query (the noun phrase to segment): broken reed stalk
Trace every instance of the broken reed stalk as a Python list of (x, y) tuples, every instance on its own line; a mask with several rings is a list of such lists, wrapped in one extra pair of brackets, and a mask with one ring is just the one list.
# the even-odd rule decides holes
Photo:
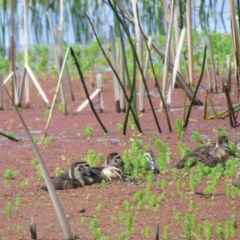
[(191, 102), (190, 103), (189, 109), (188, 110), (187, 115), (185, 119), (185, 121), (183, 127), (186, 128), (187, 128), (187, 127), (189, 120), (191, 111), (193, 104), (193, 100), (195, 97), (200, 86), (201, 82), (204, 72), (205, 65), (206, 59), (207, 47), (205, 44), (204, 52), (203, 61), (200, 77), (198, 83), (194, 92), (193, 98)]
[[(94, 34), (102, 52), (105, 58), (115, 75), (122, 90), (126, 99), (127, 103), (129, 104), (129, 99), (126, 92), (124, 87), (121, 82), (120, 78), (116, 70), (112, 64), (106, 53), (103, 48), (100, 42), (95, 30), (91, 21), (86, 12), (85, 14), (92, 28)], [(142, 133), (141, 127), (137, 117), (134, 111), (132, 106), (130, 105), (129, 105), (130, 107), (131, 112), (136, 126), (137, 126), (139, 132)]]
[(191, 87), (195, 86), (194, 85), (194, 78), (193, 74), (194, 70), (193, 55), (193, 50), (192, 33), (192, 5), (191, 7), (192, 0), (187, 0), (186, 6), (186, 10), (187, 26), (187, 30), (188, 48), (188, 66), (189, 82)]
[(215, 62), (213, 49), (212, 44), (211, 36), (210, 33), (207, 33), (207, 40), (209, 48), (210, 55), (212, 68), (214, 83), (214, 87), (213, 85), (215, 93), (218, 93), (217, 81), (216, 72), (216, 66)]
[(227, 55), (227, 71), (226, 84), (229, 90), (230, 93), (231, 91), (231, 56), (229, 55)]
[[(127, 68), (125, 67), (126, 65), (126, 58), (124, 48), (118, 45), (117, 54), (118, 58), (118, 65), (120, 78), (122, 85), (122, 86), (126, 87), (126, 77)], [(122, 89), (119, 89), (120, 111), (120, 112), (124, 112), (126, 111), (126, 107), (124, 95)]]
[(1, 135), (9, 139), (9, 140), (16, 141), (21, 141), (21, 139), (15, 137), (9, 134), (4, 133), (1, 131), (0, 130), (0, 135)]
[(12, 101), (15, 111), (17, 114), (29, 139), (32, 146), (32, 148), (38, 160), (40, 168), (42, 172), (47, 188), (55, 210), (63, 232), (65, 239), (66, 240), (75, 240), (75, 236), (73, 234), (70, 226), (67, 219), (63, 208), (62, 207), (55, 189), (44, 162), (42, 158), (38, 148), (34, 141), (32, 136), (22, 116), (15, 105), (8, 90), (6, 86), (5, 85), (5, 89), (8, 95), (8, 96)]
[[(115, 39), (114, 34), (113, 27), (111, 24), (110, 29), (110, 39), (112, 54), (112, 60), (114, 68), (117, 69), (117, 55), (116, 50)], [(120, 113), (120, 101), (119, 92), (120, 88), (119, 84), (115, 75), (114, 76), (114, 80), (113, 78), (114, 84), (114, 88), (115, 104), (115, 108), (117, 113)]]
[(0, 75), (0, 110), (3, 110), (3, 78), (1, 72)]
[[(24, 0), (24, 64), (27, 65), (28, 65), (28, 34), (27, 17), (27, 0)], [(25, 82), (25, 96), (26, 106), (29, 107), (30, 103), (30, 94), (29, 79), (28, 75), (26, 75)]]
[(237, 121), (233, 107), (233, 106), (230, 96), (229, 91), (227, 86), (225, 84), (224, 89), (226, 96), (228, 106), (229, 114), (229, 118), (231, 127), (233, 127), (233, 128), (237, 126)]
[(231, 0), (230, 0), (230, 4), (231, 20), (231, 30), (233, 42), (234, 52), (234, 57), (236, 69), (235, 70), (237, 82), (238, 91), (238, 97), (239, 95), (239, 85), (240, 69), (239, 48), (239, 34), (237, 25), (236, 14), (236, 8), (235, 1)]
[(176, 81), (176, 77), (179, 66), (180, 57), (181, 57), (182, 48), (184, 40), (185, 34), (186, 29), (184, 27), (181, 32), (180, 39), (178, 44), (176, 56), (174, 64), (174, 70), (173, 68), (172, 78), (171, 82), (169, 86), (169, 90), (168, 92), (166, 104), (169, 105), (171, 105), (172, 96), (174, 89), (174, 88)]
[[(172, 0), (171, 7), (171, 15), (169, 24), (168, 29), (167, 39), (167, 43), (165, 55), (164, 64), (163, 76), (162, 87), (162, 93), (165, 100), (166, 97), (166, 88), (168, 77), (169, 70), (170, 54), (170, 46), (172, 34), (173, 24), (173, 20), (174, 14), (175, 0)], [(162, 101), (160, 104), (160, 109), (162, 105)]]
[(66, 62), (69, 52), (69, 48), (68, 48), (65, 55), (62, 66), (61, 70), (59, 74), (58, 82), (56, 87), (55, 94), (53, 98), (51, 106), (49, 111), (47, 123), (45, 127), (44, 133), (42, 138), (42, 142), (46, 136), (50, 122), (52, 115), (54, 107), (56, 102), (57, 96), (58, 95), (62, 80), (63, 73)]
[[(143, 69), (143, 65), (142, 46), (142, 39), (141, 35), (139, 19), (137, 5), (137, 0), (132, 0), (132, 7), (133, 11), (134, 23), (136, 39), (136, 53), (139, 60), (140, 65)], [(145, 90), (144, 86), (143, 81), (140, 76), (139, 83), (139, 112), (142, 113), (145, 111), (144, 100)]]
[(160, 225), (158, 222), (156, 230), (155, 240), (160, 240)]
[(208, 102), (208, 98), (209, 92), (207, 89), (205, 93), (204, 109), (204, 114), (203, 119), (206, 120), (207, 116), (207, 112)]
[[(223, 119), (229, 116), (229, 111), (228, 109), (223, 111), (222, 111), (218, 113), (217, 112), (213, 114), (215, 115), (210, 116), (209, 119), (211, 119), (218, 118)], [(237, 104), (233, 106), (234, 112), (236, 112), (240, 111), (240, 104)]]
[(161, 129), (154, 109), (151, 97), (149, 93), (148, 87), (146, 83), (146, 79), (144, 77), (143, 70), (141, 66), (140, 62), (138, 58), (136, 50), (126, 23), (125, 22), (124, 13), (121, 8), (120, 10), (121, 14), (123, 18), (123, 19), (121, 18), (116, 10), (113, 6), (110, 0), (108, 0), (108, 2), (113, 11), (116, 16), (118, 20), (122, 26), (127, 36), (128, 40), (130, 44), (131, 50), (132, 48), (133, 57), (136, 61), (138, 68), (140, 72), (141, 77), (143, 81), (143, 82), (147, 95), (150, 106), (155, 122), (157, 126), (158, 132), (161, 133)]
[(81, 70), (77, 59), (74, 51), (72, 47), (70, 47), (70, 49), (71, 55), (73, 59), (79, 75), (81, 82), (83, 86), (84, 91), (89, 102), (90, 107), (94, 115), (102, 128), (105, 133), (108, 133), (107, 129), (105, 127), (102, 122), (97, 113), (89, 96), (88, 90), (84, 80), (83, 74)]

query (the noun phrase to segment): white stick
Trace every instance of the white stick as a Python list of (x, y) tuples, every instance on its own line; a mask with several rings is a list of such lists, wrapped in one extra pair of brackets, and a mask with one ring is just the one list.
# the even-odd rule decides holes
[[(24, 0), (24, 61), (25, 65), (28, 65), (28, 34), (27, 17), (27, 0)], [(28, 75), (25, 80), (25, 96), (26, 104), (29, 105), (30, 101), (30, 93), (29, 84), (29, 80)]]
[(3, 82), (4, 85), (12, 78), (15, 73), (13, 72), (11, 72), (7, 77), (6, 79), (5, 77), (5, 80)]
[[(89, 103), (88, 99), (86, 99), (77, 109), (73, 114), (75, 115), (75, 114), (80, 112), (85, 108), (87, 107)], [(101, 91), (101, 89), (97, 88), (99, 89), (97, 89), (91, 94), (89, 98), (90, 98), (90, 100), (94, 99)]]
[(36, 78), (30, 67), (26, 64), (24, 65), (26, 66), (24, 66), (32, 81), (40, 94), (44, 101), (47, 105), (49, 107), (50, 107), (50, 103), (42, 88), (41, 87)]
[(99, 73), (98, 72), (96, 79), (97, 77), (97, 88), (101, 90), (99, 93), (99, 102), (100, 112), (103, 112), (104, 110), (104, 105), (102, 93), (102, 81), (103, 75)]
[[(166, 85), (168, 77), (169, 62), (170, 54), (170, 47), (172, 31), (172, 25), (173, 21), (174, 13), (175, 0), (172, 0), (171, 11), (171, 15), (168, 30), (167, 43), (165, 55), (164, 67), (163, 78), (162, 89), (162, 93), (165, 100), (166, 89)], [(162, 107), (162, 103), (161, 102), (160, 107)]]
[(169, 89), (167, 99), (167, 104), (171, 104), (172, 95), (173, 93), (176, 80), (177, 70), (178, 72), (180, 58), (183, 44), (186, 30), (184, 27), (181, 32), (180, 39), (178, 45), (177, 52), (174, 64), (174, 67), (172, 75), (172, 80), (170, 86), (169, 84)]
[(49, 125), (51, 117), (52, 117), (52, 114), (56, 100), (62, 81), (62, 79), (64, 68), (66, 63), (67, 57), (69, 53), (70, 48), (68, 48), (65, 55), (62, 66), (59, 76), (58, 83), (56, 88), (56, 92), (53, 99), (52, 104), (50, 109), (48, 118), (44, 133), (42, 140), (45, 138)]

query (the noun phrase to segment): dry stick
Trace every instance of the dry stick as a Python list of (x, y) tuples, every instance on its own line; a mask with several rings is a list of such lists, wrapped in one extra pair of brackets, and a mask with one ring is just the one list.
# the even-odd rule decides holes
[(176, 80), (177, 70), (178, 72), (180, 58), (182, 50), (183, 43), (185, 35), (185, 33), (186, 29), (184, 27), (181, 32), (181, 34), (177, 49), (177, 52), (174, 64), (174, 67), (172, 75), (172, 80), (170, 84), (167, 99), (167, 105), (169, 105), (171, 104), (172, 96), (173, 93)]
[(155, 240), (160, 240), (160, 226), (158, 222), (156, 232)]
[[(162, 93), (165, 100), (166, 94), (166, 85), (168, 77), (169, 69), (169, 65), (170, 59), (169, 61), (170, 55), (170, 45), (171, 41), (172, 31), (173, 25), (172, 27), (173, 22), (174, 12), (175, 12), (174, 10), (175, 4), (175, 0), (172, 0), (171, 9), (171, 15), (168, 29), (167, 42), (166, 50), (165, 55), (164, 63), (163, 78), (162, 89)], [(161, 107), (162, 105), (162, 101), (160, 105)]]
[(229, 111), (230, 123), (232, 127), (236, 127), (237, 125), (237, 121), (234, 111), (231, 99), (229, 93), (228, 88), (225, 84), (224, 88), (227, 100), (228, 106)]
[[(124, 65), (124, 53), (123, 49), (119, 47), (117, 52), (118, 60), (119, 71), (120, 79), (122, 83), (122, 87), (123, 85), (125, 89), (126, 83), (125, 85), (126, 80), (125, 76), (126, 72)], [(126, 107), (124, 95), (122, 90), (121, 88), (119, 93), (120, 101), (120, 112), (124, 112), (126, 111)]]
[(93, 112), (95, 116), (105, 133), (108, 133), (107, 129), (105, 127), (99, 117), (98, 114), (97, 114), (92, 102), (89, 96), (89, 95), (84, 79), (83, 75), (78, 62), (76, 56), (72, 47), (70, 47), (70, 49), (71, 55), (73, 59), (79, 74), (80, 78), (81, 81), (84, 89), (84, 91), (89, 102), (91, 109)]
[[(185, 92), (190, 100), (194, 100), (194, 104), (199, 106), (203, 105), (200, 99), (198, 99), (195, 95), (195, 99), (194, 99), (193, 98), (193, 91), (188, 85), (185, 81), (181, 74), (178, 71), (177, 73), (177, 83), (180, 88)], [(121, 2), (120, 0), (117, 0), (117, 3), (119, 7), (127, 16), (128, 20), (132, 23), (134, 22), (133, 19), (132, 15), (129, 13)], [(162, 60), (164, 64), (165, 56), (162, 52), (159, 51), (159, 50), (153, 43), (152, 46), (152, 47), (155, 51), (162, 59)], [(169, 71), (172, 72), (174, 67), (172, 63), (169, 62), (168, 67), (169, 67)], [(143, 35), (145, 40), (148, 40), (148, 36), (142, 31), (142, 35)]]
[(65, 240), (75, 240), (75, 238), (71, 230), (70, 226), (68, 222), (63, 208), (62, 207), (57, 194), (50, 177), (48, 173), (47, 169), (37, 146), (34, 142), (31, 134), (23, 118), (17, 108), (14, 104), (10, 94), (5, 85), (5, 89), (7, 93), (9, 98), (11, 99), (14, 106), (16, 112), (21, 122), (30, 141), (34, 152), (38, 160), (40, 168), (44, 177), (45, 182), (51, 199), (55, 210), (62, 229), (64, 234)]
[(239, 34), (237, 25), (236, 14), (236, 9), (235, 2), (234, 0), (230, 0), (230, 4), (231, 18), (231, 29), (233, 42), (234, 50), (234, 56), (236, 68), (235, 70), (237, 78), (238, 94), (239, 97), (239, 86), (240, 68), (239, 50)]
[(227, 72), (228, 70), (226, 81), (227, 86), (229, 90), (230, 93), (231, 91), (231, 56), (229, 55), (227, 55)]
[(16, 141), (21, 141), (21, 139), (15, 138), (15, 137), (8, 134), (4, 133), (0, 131), (0, 135), (1, 135), (9, 139), (9, 140)]
[(204, 114), (203, 119), (206, 120), (207, 114), (208, 100), (209, 91), (207, 89), (205, 93), (204, 109)]
[(98, 73), (96, 77), (97, 84), (97, 88), (101, 90), (100, 91), (98, 95), (99, 97), (99, 103), (100, 113), (104, 112), (104, 106), (102, 90), (102, 81), (103, 75), (99, 73)]
[(88, 15), (86, 13), (86, 16), (92, 28), (94, 34), (96, 38), (102, 52), (106, 60), (114, 73), (117, 78), (119, 84), (123, 92), (127, 102), (128, 102), (134, 121), (140, 133), (142, 133), (141, 127), (134, 112), (132, 107), (129, 103), (129, 99), (125, 90), (124, 86), (122, 84), (117, 72), (111, 62), (103, 48), (99, 40), (95, 30), (91, 21)]
[[(15, 53), (16, 51), (14, 38), (15, 30), (15, 23), (14, 2), (15, 1), (11, 0), (11, 34), (10, 38), (11, 46), (10, 55), (11, 65), (10, 67), (13, 72), (15, 71), (15, 58), (16, 54)], [(16, 87), (15, 83), (17, 83), (12, 79), (11, 84), (11, 88), (12, 94), (14, 101), (15, 104), (16, 100), (15, 102), (16, 93)]]
[[(110, 29), (110, 39), (112, 54), (112, 59), (114, 67), (115, 68), (117, 69), (117, 59), (116, 48), (114, 38), (114, 34), (113, 27), (111, 24)], [(119, 88), (120, 88), (116, 77), (114, 74), (114, 88), (115, 104), (115, 108), (117, 113), (120, 113), (120, 107), (119, 92)]]
[(193, 61), (193, 51), (192, 34), (192, 8), (191, 4), (192, 0), (187, 0), (186, 6), (187, 16), (187, 29), (188, 47), (188, 66), (189, 80), (190, 86), (194, 86), (193, 71), (194, 66)]
[[(229, 116), (229, 110), (227, 109), (228, 110), (224, 110), (218, 113), (214, 113), (214, 115), (210, 116), (209, 119), (219, 118), (223, 119)], [(240, 104), (237, 104), (233, 106), (234, 112), (236, 112), (240, 111)]]
[[(112, 4), (108, 1), (111, 6), (111, 7), (116, 15), (119, 21), (121, 22), (126, 34), (127, 34), (128, 39), (134, 55), (134, 57), (137, 63), (144, 85), (147, 95), (149, 102), (154, 118), (156, 124), (159, 132), (160, 133), (162, 132), (156, 115), (151, 98), (146, 81), (144, 78), (143, 70), (140, 63), (138, 58), (137, 55), (136, 50), (133, 43), (131, 36), (127, 28), (126, 29), (126, 24), (123, 24), (122, 20), (117, 13)], [(120, 8), (122, 16), (124, 16), (124, 15), (121, 9)], [(130, 103), (131, 105), (131, 102)]]
[[(137, 0), (132, 0), (132, 5), (134, 20), (135, 31), (136, 39), (136, 50), (137, 56), (139, 60), (141, 66), (143, 69), (142, 51), (142, 40), (141, 36), (139, 19), (137, 7)], [(144, 86), (143, 81), (142, 79), (139, 79), (139, 109), (140, 113), (143, 113), (145, 111), (144, 100), (145, 90)]]
[(184, 125), (183, 127), (186, 128), (187, 128), (187, 127), (189, 120), (190, 115), (193, 104), (193, 99), (194, 99), (196, 95), (198, 90), (201, 83), (202, 78), (204, 73), (205, 64), (206, 60), (207, 46), (205, 45), (204, 51), (203, 62), (202, 66), (201, 73), (198, 83), (194, 92), (193, 98), (191, 102), (190, 103), (190, 104), (187, 114)]
[[(72, 85), (68, 66), (66, 63), (66, 69), (67, 79), (69, 87), (72, 100), (73, 101), (75, 101), (75, 97), (74, 97)], [(59, 43), (57, 44), (59, 44), (59, 48), (61, 56), (61, 57), (63, 60), (64, 52), (62, 41), (61, 37), (57, 32), (57, 38)]]
[(217, 83), (216, 73), (216, 69), (214, 57), (214, 53), (213, 50), (211, 37), (209, 33), (207, 35), (207, 40), (209, 45), (210, 55), (211, 59), (212, 67), (214, 82), (214, 88), (216, 93), (218, 92)]
[[(28, 34), (27, 17), (27, 0), (24, 0), (24, 64), (28, 64)], [(25, 82), (24, 87), (25, 85), (25, 99), (27, 107), (29, 107), (30, 103), (30, 91), (29, 82), (29, 78), (26, 74)]]
[(3, 81), (2, 74), (0, 74), (0, 110), (3, 110)]
[(64, 70), (65, 63), (66, 63), (69, 52), (69, 47), (66, 52), (65, 57), (63, 61), (62, 67), (60, 72), (59, 75), (58, 83), (56, 89), (55, 94), (53, 98), (51, 108), (50, 108), (47, 122), (44, 132), (42, 139), (43, 141), (46, 136), (49, 125), (52, 115), (52, 114), (55, 104), (59, 90), (61, 85), (63, 72)]
[(26, 65), (25, 63), (24, 69), (25, 67), (26, 71), (30, 77), (33, 83), (37, 89), (39, 93), (45, 102), (48, 107), (50, 107), (50, 103), (48, 99), (40, 85), (37, 80), (34, 74), (29, 66), (30, 65)]

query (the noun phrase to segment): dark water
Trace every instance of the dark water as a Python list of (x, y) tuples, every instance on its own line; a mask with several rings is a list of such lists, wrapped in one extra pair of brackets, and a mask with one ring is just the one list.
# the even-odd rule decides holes
[[(80, 0), (76, 1), (72, 0), (64, 1), (64, 11), (63, 15), (64, 19), (62, 37), (67, 44), (75, 44), (77, 43), (84, 44), (95, 40), (90, 25), (86, 18), (85, 13), (89, 15), (98, 34), (107, 40), (109, 37), (109, 25), (114, 26), (113, 13), (106, 1), (102, 0)], [(50, 31), (47, 16), (48, 13), (54, 29), (58, 28), (60, 24), (59, 11), (59, 1), (35, 1), (31, 0), (28, 5), (28, 20), (29, 34), (28, 41), (30, 46), (41, 44), (51, 45), (53, 42), (53, 37)], [(205, 1), (209, 3), (202, 5), (200, 1), (193, 1), (193, 27), (199, 31), (206, 28), (211, 31), (224, 32), (230, 32), (230, 12), (229, 1)], [(140, 20), (144, 30), (149, 35), (155, 35), (164, 29), (162, 25), (164, 21), (162, 7), (159, 0), (153, 0), (149, 1), (139, 1), (139, 8)], [(2, 55), (7, 54), (10, 44), (10, 37), (12, 33), (11, 26), (11, 0), (0, 0), (0, 48)], [(15, 1), (13, 6), (14, 12), (14, 19), (15, 23), (14, 32), (17, 49), (22, 49), (24, 45), (23, 16), (23, 1)], [(122, 1), (127, 9), (133, 9), (129, 0)]]

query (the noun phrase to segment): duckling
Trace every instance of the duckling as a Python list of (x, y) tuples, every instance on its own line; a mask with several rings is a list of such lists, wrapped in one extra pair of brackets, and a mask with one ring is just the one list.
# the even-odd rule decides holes
[(150, 151), (145, 152), (144, 155), (144, 157), (145, 155), (149, 163), (149, 167), (151, 171), (153, 171), (154, 174), (159, 174), (160, 172), (160, 171), (156, 166), (156, 159), (154, 154), (153, 151), (150, 150)]
[(114, 166), (120, 169), (121, 169), (122, 172), (124, 172), (124, 162), (122, 158), (119, 153), (115, 152), (113, 152), (109, 154), (108, 155), (106, 159), (106, 164), (104, 165), (109, 166)]
[[(56, 190), (61, 190), (75, 188), (79, 187), (83, 187), (87, 183), (88, 178), (90, 175), (90, 166), (85, 162), (74, 162), (70, 167), (68, 171), (60, 175), (61, 176), (52, 177), (52, 182)], [(43, 186), (42, 189), (47, 190), (47, 186)]]
[[(63, 176), (58, 176), (56, 177), (52, 177), (51, 179), (54, 186), (56, 190), (75, 189), (73, 188), (82, 187), (82, 185), (79, 181), (75, 179), (71, 179), (67, 177)], [(47, 191), (48, 190), (46, 186), (47, 185), (45, 185), (40, 188)]]
[(238, 166), (238, 169), (235, 179), (231, 180), (231, 184), (236, 187), (240, 188), (240, 166)]
[(87, 162), (81, 161), (77, 162), (74, 162), (71, 166), (68, 173), (70, 179), (74, 179), (78, 180), (81, 184), (83, 186), (87, 183), (88, 179), (91, 175), (91, 170), (90, 166)]
[(110, 182), (114, 180), (122, 180), (123, 178), (123, 173), (121, 169), (122, 168), (114, 167), (116, 166), (112, 166), (108, 165), (110, 166), (105, 166), (101, 171), (101, 173), (103, 177), (106, 181), (110, 181)]
[(231, 156), (235, 156), (235, 155), (230, 149), (228, 145), (228, 140), (226, 136), (219, 136), (215, 145), (212, 144), (200, 147), (191, 152), (186, 155), (181, 159), (180, 158), (179, 162), (174, 166), (179, 169), (185, 167), (185, 164), (187, 160), (191, 158), (193, 161), (191, 166), (195, 165), (198, 161), (203, 163), (205, 165), (210, 167), (214, 167), (215, 166), (219, 163), (225, 163), (226, 160)]

